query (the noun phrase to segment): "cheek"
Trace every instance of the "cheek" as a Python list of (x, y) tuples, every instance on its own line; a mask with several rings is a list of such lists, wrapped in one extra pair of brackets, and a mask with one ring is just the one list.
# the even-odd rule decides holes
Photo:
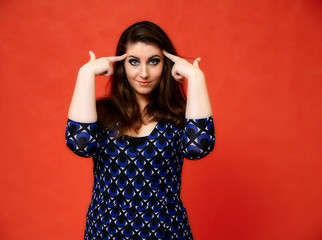
[(154, 73), (155, 77), (161, 78), (163, 70), (163, 65), (159, 65), (161, 66), (158, 66), (158, 68), (156, 68)]
[(126, 72), (127, 77), (128, 79), (133, 78), (136, 74), (135, 68), (134, 70), (131, 66), (130, 66), (126, 64), (124, 67)]

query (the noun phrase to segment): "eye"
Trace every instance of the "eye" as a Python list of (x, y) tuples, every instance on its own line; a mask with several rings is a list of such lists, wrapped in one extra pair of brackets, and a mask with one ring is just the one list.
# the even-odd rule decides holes
[(139, 61), (135, 59), (130, 59), (129, 62), (132, 66), (136, 66), (139, 65)]
[(152, 65), (157, 65), (160, 61), (160, 59), (156, 58), (152, 59), (148, 62)]

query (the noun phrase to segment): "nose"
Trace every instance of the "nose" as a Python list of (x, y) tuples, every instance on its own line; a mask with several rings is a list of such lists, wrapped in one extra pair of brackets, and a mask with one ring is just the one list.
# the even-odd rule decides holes
[(144, 64), (141, 65), (140, 73), (140, 77), (144, 79), (145, 79), (149, 76), (149, 72), (147, 66)]

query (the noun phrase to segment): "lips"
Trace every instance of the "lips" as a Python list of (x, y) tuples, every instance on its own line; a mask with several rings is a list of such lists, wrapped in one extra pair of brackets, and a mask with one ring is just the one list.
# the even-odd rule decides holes
[(138, 83), (142, 86), (146, 86), (150, 84), (152, 82), (144, 81), (138, 81)]

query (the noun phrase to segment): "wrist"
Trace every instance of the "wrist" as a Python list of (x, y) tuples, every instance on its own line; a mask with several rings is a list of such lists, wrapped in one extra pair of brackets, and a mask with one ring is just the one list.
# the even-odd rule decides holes
[(91, 76), (89, 75), (94, 76), (92, 75), (96, 76), (95, 71), (89, 68), (90, 67), (86, 64), (84, 65), (80, 68), (78, 74), (80, 75), (82, 75)]
[(198, 81), (205, 80), (205, 77), (203, 72), (199, 69), (195, 69), (192, 71), (191, 72), (187, 78), (188, 81)]

